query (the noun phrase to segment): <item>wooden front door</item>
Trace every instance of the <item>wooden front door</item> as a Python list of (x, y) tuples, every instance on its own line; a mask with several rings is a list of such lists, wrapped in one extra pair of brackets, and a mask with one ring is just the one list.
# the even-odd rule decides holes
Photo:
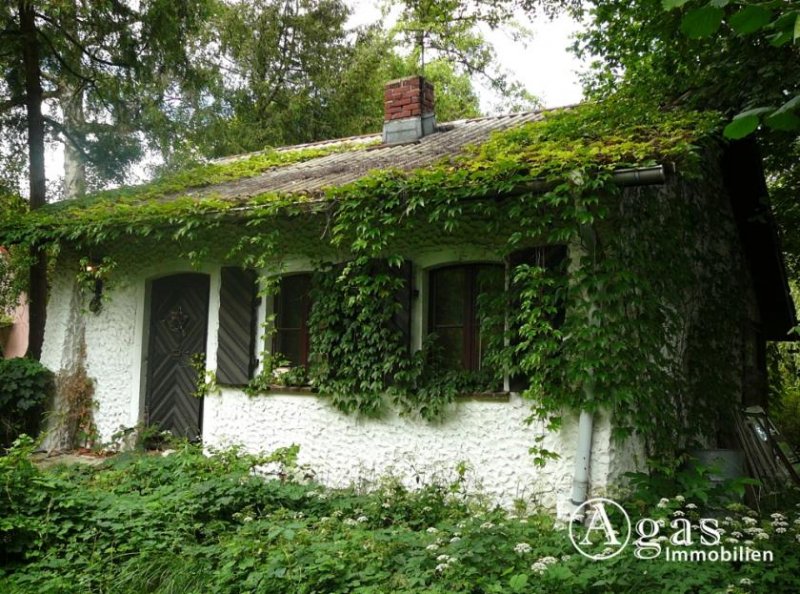
[(174, 435), (196, 440), (201, 434), (202, 400), (193, 395), (196, 389), (198, 373), (192, 366), (192, 358), (198, 356), (205, 357), (209, 292), (209, 277), (203, 274), (184, 273), (158, 279), (152, 283), (147, 364), (146, 410), (145, 417), (148, 425), (157, 425), (160, 429), (171, 431)]

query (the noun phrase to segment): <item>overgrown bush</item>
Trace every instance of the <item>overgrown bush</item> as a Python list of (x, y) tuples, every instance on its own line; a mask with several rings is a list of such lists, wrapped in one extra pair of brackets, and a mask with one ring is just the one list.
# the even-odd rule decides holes
[[(800, 514), (794, 511), (762, 518), (737, 503), (715, 512), (725, 530), (726, 546), (742, 545), (774, 551), (773, 563), (683, 563), (637, 559), (628, 551), (608, 561), (592, 562), (575, 552), (564, 528), (547, 513), (511, 513), (485, 507), (463, 492), (461, 481), (410, 491), (389, 478), (368, 494), (349, 489), (333, 490), (289, 480), (297, 451), (293, 447), (268, 457), (248, 456), (234, 450), (206, 456), (198, 446), (181, 445), (171, 454), (121, 454), (98, 467), (76, 466), (40, 470), (29, 461), (33, 441), (24, 437), (0, 463), (0, 592), (7, 593), (237, 593), (484, 593), (793, 592), (800, 588), (800, 558), (797, 554)], [(707, 512), (694, 500), (680, 495), (656, 502), (646, 513), (668, 524), (671, 518), (686, 517), (696, 524)], [(263, 480), (268, 470), (276, 480)]]
[(10, 446), (16, 437), (23, 433), (34, 435), (38, 432), (45, 405), (53, 390), (53, 374), (37, 361), (26, 358), (15, 358), (11, 359), (0, 359), (0, 445), (4, 449)]

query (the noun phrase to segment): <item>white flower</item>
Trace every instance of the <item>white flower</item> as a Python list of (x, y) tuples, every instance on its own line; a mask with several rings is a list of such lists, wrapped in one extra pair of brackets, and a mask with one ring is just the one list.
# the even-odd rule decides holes
[(426, 549), (430, 551), (435, 551), (439, 549), (439, 545), (435, 544), (431, 544), (426, 546)]
[(732, 538), (733, 537), (738, 538), (740, 539), (743, 538), (743, 534), (742, 533), (738, 531), (735, 531), (731, 533)]
[(365, 523), (369, 521), (368, 520), (367, 516), (362, 515), (357, 518), (357, 522), (361, 523)]
[(571, 555), (565, 554), (566, 555), (562, 555), (561, 560), (563, 562), (567, 562), (571, 559)]
[(761, 532), (755, 535), (755, 539), (760, 540), (767, 540), (770, 538), (768, 534), (764, 532)]
[(522, 542), (515, 545), (514, 550), (517, 554), (523, 555), (531, 552), (532, 548), (528, 543)]
[(494, 527), (494, 524), (491, 522), (487, 522), (489, 521), (482, 523), (480, 526), (481, 529), (490, 529)]
[(776, 521), (782, 521), (786, 519), (784, 515), (780, 513), (777, 512), (770, 515), (771, 518)]
[(438, 573), (442, 573), (449, 567), (448, 564), (443, 563), (436, 565), (435, 571)]
[(681, 495), (677, 495), (676, 497), (675, 495), (675, 500), (679, 502), (679, 503), (683, 503), (685, 501), (685, 497)]
[(698, 506), (696, 504), (692, 503), (689, 503), (685, 506), (687, 510), (688, 509), (692, 510), (697, 509)]
[(684, 512), (680, 510), (676, 510), (673, 514), (674, 517), (681, 517), (685, 516), (685, 514)]
[(749, 526), (753, 526), (757, 524), (758, 522), (757, 520), (751, 517), (746, 516), (742, 518), (742, 522), (747, 525)]
[(736, 538), (732, 538), (726, 538), (725, 541), (726, 542), (730, 544), (738, 544), (739, 542), (740, 541)]
[(355, 526), (359, 523), (357, 521), (351, 518), (346, 518), (343, 522), (344, 525), (349, 526)]
[(426, 532), (430, 534), (433, 534), (438, 532), (438, 529), (434, 527), (430, 527), (426, 529)]
[(778, 527), (776, 528), (775, 529), (775, 533), (782, 534), (786, 532), (786, 528), (784, 527)]
[(532, 571), (537, 574), (542, 574), (546, 571), (548, 566), (545, 564), (539, 561), (538, 561), (531, 565), (531, 571)]
[(520, 519), (519, 518), (519, 523), (522, 524), (527, 524), (528, 522), (528, 520), (524, 518)]
[(796, 539), (800, 544), (800, 534), (796, 534)]
[(669, 499), (667, 498), (661, 498), (657, 505), (658, 508), (665, 508), (669, 503)]
[(752, 585), (753, 581), (748, 578), (741, 578), (739, 582), (741, 584), (739, 585), (748, 586)]
[(763, 529), (759, 527), (751, 526), (750, 527), (744, 528), (743, 531), (748, 534), (752, 535), (757, 534), (763, 532)]
[(550, 565), (555, 564), (559, 561), (554, 557), (552, 556), (545, 556), (538, 560), (546, 565)]
[(446, 554), (442, 554), (438, 556), (437, 557), (437, 561), (441, 563), (444, 562), (449, 562), (450, 560), (450, 556)]

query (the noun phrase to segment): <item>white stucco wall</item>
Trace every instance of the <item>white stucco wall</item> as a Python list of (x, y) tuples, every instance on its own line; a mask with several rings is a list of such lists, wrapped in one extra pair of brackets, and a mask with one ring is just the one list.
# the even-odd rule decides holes
[[(432, 424), (391, 414), (382, 419), (360, 419), (337, 412), (321, 396), (272, 393), (254, 397), (227, 388), (205, 399), (203, 417), (203, 443), (213, 447), (240, 445), (253, 452), (267, 452), (296, 443), (300, 446), (299, 463), (309, 465), (321, 482), (335, 486), (367, 484), (389, 473), (397, 476), (410, 486), (437, 480), (453, 480), (458, 463), (468, 464), (468, 483), (506, 506), (518, 498), (568, 512), (577, 432), (576, 419), (567, 418), (560, 432), (548, 435), (541, 445), (560, 454), (561, 458), (536, 468), (529, 450), (542, 428), (525, 424), (531, 405), (512, 393), (507, 402), (465, 400), (457, 402), (442, 424)], [(75, 330), (84, 324), (87, 374), (95, 380), (95, 420), (101, 441), (106, 442), (121, 428), (135, 426), (142, 417), (146, 362), (147, 280), (166, 274), (189, 271), (186, 266), (161, 264), (155, 267), (132, 267), (124, 274), (117, 274), (110, 296), (99, 315), (81, 310), (73, 283), (74, 273), (68, 270), (57, 273), (51, 289), (42, 362), (53, 370), (68, 368), (75, 358)], [(605, 492), (607, 482), (629, 469), (634, 462), (630, 451), (610, 447), (610, 424), (606, 418), (596, 418), (591, 461), (591, 494)], [(205, 270), (211, 277), (207, 349), (207, 365), (212, 370), (216, 365), (219, 300), (219, 267), (210, 265)]]
[[(467, 478), (472, 487), (508, 506), (517, 498), (551, 507), (564, 505), (571, 486), (577, 428), (575, 421), (570, 418), (560, 432), (548, 435), (542, 445), (561, 454), (561, 459), (549, 462), (544, 468), (537, 468), (529, 451), (541, 429), (523, 422), (530, 414), (530, 404), (513, 394), (508, 402), (458, 401), (442, 424), (432, 424), (391, 414), (379, 419), (360, 419), (337, 412), (321, 397), (274, 393), (251, 398), (234, 389), (223, 389), (220, 395), (207, 397), (204, 406), (204, 444), (212, 446), (242, 445), (250, 451), (269, 451), (294, 444), (300, 445), (299, 462), (308, 465), (323, 483), (335, 486), (370, 483), (387, 474), (398, 475), (408, 486), (455, 478), (457, 463), (466, 462), (469, 469)], [(592, 484), (597, 489), (604, 488), (614, 462), (619, 464), (609, 449), (610, 425), (606, 419), (599, 419), (594, 431), (591, 473)]]

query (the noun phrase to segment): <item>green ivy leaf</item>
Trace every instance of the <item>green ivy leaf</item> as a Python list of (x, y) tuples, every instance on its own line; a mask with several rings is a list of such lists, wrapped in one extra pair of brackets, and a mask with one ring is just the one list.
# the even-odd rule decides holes
[(686, 4), (690, 0), (662, 0), (662, 6), (664, 10), (670, 10), (674, 9), (679, 8)]
[(770, 128), (781, 131), (792, 131), (800, 129), (800, 118), (791, 111), (776, 111), (765, 119), (764, 122)]
[(729, 21), (732, 28), (740, 35), (747, 35), (755, 32), (767, 25), (772, 20), (772, 11), (757, 5), (748, 5), (731, 16)]
[(731, 139), (740, 139), (747, 136), (756, 130), (760, 122), (760, 117), (765, 114), (772, 112), (774, 108), (766, 107), (756, 108), (739, 113), (734, 118), (724, 129), (724, 137)]
[(708, 37), (715, 33), (720, 27), (724, 13), (722, 9), (710, 6), (705, 6), (700, 8), (691, 10), (683, 17), (680, 28), (683, 33), (688, 37), (694, 39), (698, 39)]

